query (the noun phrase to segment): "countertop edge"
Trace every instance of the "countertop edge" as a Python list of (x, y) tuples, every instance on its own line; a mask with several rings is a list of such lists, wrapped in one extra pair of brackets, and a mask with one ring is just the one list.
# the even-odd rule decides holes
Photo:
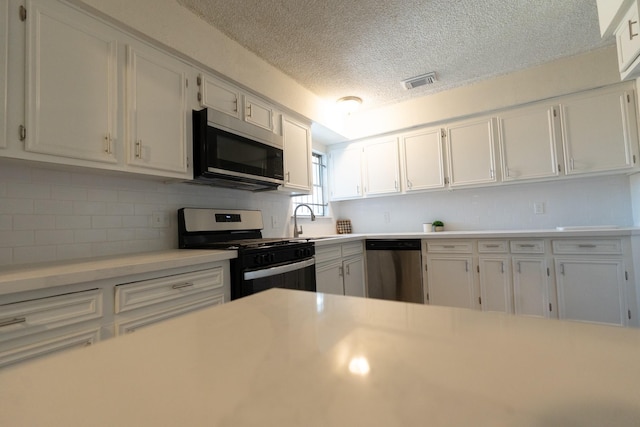
[(99, 280), (110, 279), (131, 275), (209, 263), (228, 260), (237, 257), (237, 251), (229, 250), (197, 250), (192, 251), (176, 249), (164, 251), (131, 254), (102, 258), (40, 264), (33, 266), (24, 265), (18, 266), (0, 274), (0, 295), (77, 284)]

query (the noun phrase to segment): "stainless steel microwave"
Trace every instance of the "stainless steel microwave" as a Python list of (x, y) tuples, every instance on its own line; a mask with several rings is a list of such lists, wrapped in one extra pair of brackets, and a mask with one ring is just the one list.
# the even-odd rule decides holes
[(258, 141), (215, 126), (207, 117), (207, 109), (193, 111), (193, 144), (194, 182), (212, 185), (256, 191), (274, 190), (284, 183), (283, 162), (283, 150), (277, 146)]

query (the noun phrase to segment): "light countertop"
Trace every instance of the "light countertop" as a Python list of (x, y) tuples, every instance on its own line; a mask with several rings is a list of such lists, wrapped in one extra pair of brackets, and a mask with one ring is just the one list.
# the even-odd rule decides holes
[(637, 426), (640, 418), (640, 330), (512, 316), (460, 309), (275, 289), (178, 318), (112, 340), (0, 371), (0, 425), (7, 426), (246, 426), (541, 426)]
[(171, 250), (89, 259), (31, 265), (21, 265), (16, 267), (3, 269), (0, 273), (0, 295), (12, 293), (94, 281), (162, 270), (226, 260), (237, 257), (237, 252), (232, 250), (176, 250)]

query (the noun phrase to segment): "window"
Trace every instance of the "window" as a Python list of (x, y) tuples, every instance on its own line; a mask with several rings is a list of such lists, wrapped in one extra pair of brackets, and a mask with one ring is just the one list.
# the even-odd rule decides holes
[[(326, 193), (325, 186), (325, 156), (322, 154), (314, 152), (312, 155), (312, 191), (310, 195), (297, 196), (293, 197), (293, 210), (300, 204), (307, 204), (313, 208), (313, 213), (317, 216), (326, 216), (327, 212), (327, 206), (325, 194)], [(304, 216), (309, 211), (303, 208), (298, 212)]]

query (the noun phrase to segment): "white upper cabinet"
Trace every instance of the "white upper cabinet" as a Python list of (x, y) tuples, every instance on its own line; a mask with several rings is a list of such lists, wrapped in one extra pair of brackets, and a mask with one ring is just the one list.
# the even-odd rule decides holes
[(445, 184), (444, 177), (444, 161), (442, 141), (442, 136), (443, 130), (440, 128), (429, 128), (406, 134), (401, 135), (401, 145), (403, 173), (402, 186), (406, 192), (423, 190), (444, 188)]
[(198, 84), (200, 88), (198, 96), (201, 106), (211, 108), (235, 118), (240, 118), (240, 93), (239, 89), (219, 79), (205, 74), (198, 75)]
[(0, 148), (4, 148), (7, 147), (7, 131), (6, 133), (7, 125), (7, 85), (8, 53), (8, 49), (9, 1), (7, 0), (0, 0)]
[(282, 129), (284, 145), (284, 166), (285, 180), (284, 187), (293, 190), (297, 190), (305, 192), (309, 192), (312, 186), (311, 171), (311, 132), (309, 127), (287, 117), (282, 115)]
[(558, 176), (560, 167), (558, 163), (556, 139), (559, 121), (557, 107), (546, 104), (536, 105), (536, 106), (514, 109), (499, 114), (497, 119), (502, 165), (502, 180), (507, 181), (523, 180)]
[(116, 125), (118, 68), (117, 53), (117, 32), (93, 18), (70, 7), (62, 7), (59, 3), (46, 0), (29, 0), (26, 4), (29, 15), (26, 23), (27, 39), (26, 140), (25, 147), (27, 151), (98, 162), (116, 163)]
[(329, 170), (330, 194), (332, 200), (341, 200), (362, 197), (362, 156), (363, 150), (361, 146), (348, 146), (343, 148), (332, 150), (329, 155)]
[(621, 73), (626, 71), (640, 54), (640, 23), (638, 20), (639, 15), (637, 3), (634, 1), (629, 8), (622, 20), (624, 25), (621, 25), (616, 32), (616, 38), (618, 53), (618, 58), (619, 70)]
[(449, 185), (453, 187), (493, 183), (497, 181), (495, 163), (495, 151), (493, 118), (480, 118), (449, 125), (447, 129), (447, 149), (449, 169)]
[(129, 164), (140, 167), (184, 174), (187, 170), (187, 120), (190, 116), (187, 108), (186, 97), (187, 74), (188, 67), (180, 61), (148, 46), (140, 45), (127, 47), (127, 101), (126, 105), (127, 115), (127, 147)]
[(244, 95), (244, 120), (247, 122), (269, 131), (274, 131), (274, 118), (275, 112), (272, 106), (259, 98), (248, 95)]
[(636, 158), (638, 141), (637, 136), (633, 91), (614, 88), (588, 92), (568, 97), (561, 101), (561, 113), (565, 169), (568, 175), (604, 172), (629, 169), (633, 168)]
[(624, 8), (629, 6), (632, 2), (635, 3), (635, 0), (597, 0), (597, 7), (599, 18), (600, 32), (603, 37), (612, 35), (616, 28), (624, 12)]
[(364, 147), (365, 181), (365, 195), (380, 195), (400, 192), (398, 146), (397, 137), (391, 137), (368, 141)]

